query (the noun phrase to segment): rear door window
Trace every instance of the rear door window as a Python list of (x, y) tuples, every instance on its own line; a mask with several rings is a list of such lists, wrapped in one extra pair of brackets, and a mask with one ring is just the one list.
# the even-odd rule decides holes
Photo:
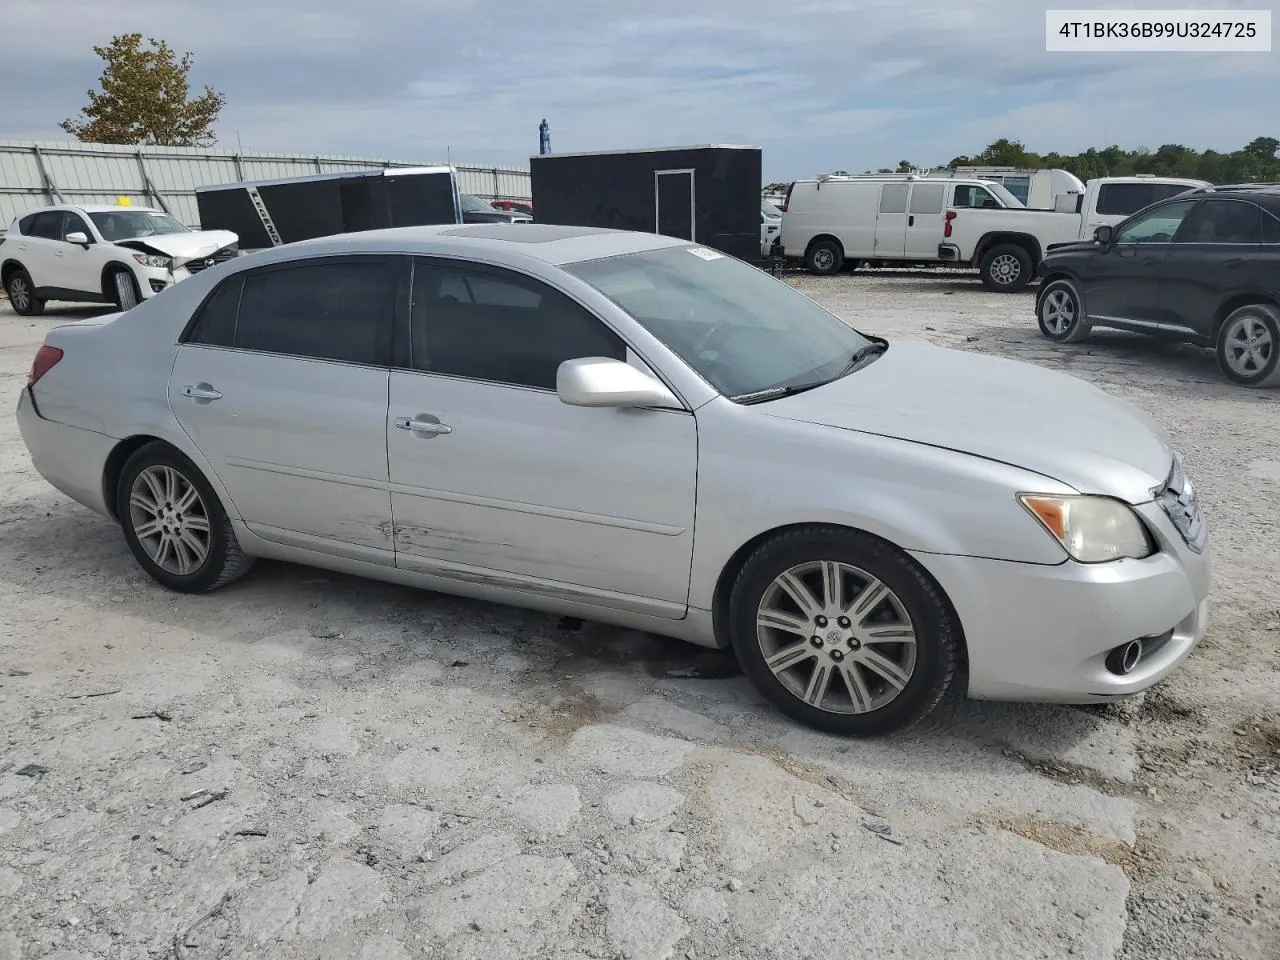
[(53, 240), (60, 240), (62, 235), (63, 211), (43, 211), (36, 215), (29, 230), (23, 230), (29, 237)]
[(1268, 245), (1275, 244), (1280, 245), (1280, 219), (1268, 212), (1263, 211), (1262, 218), (1263, 243)]
[(188, 342), (351, 364), (389, 366), (400, 257), (364, 256), (303, 261), (245, 272), (224, 282), (202, 305)]
[(1256, 206), (1246, 201), (1227, 199), (1208, 199), (1186, 218), (1176, 236), (1176, 243), (1254, 245), (1262, 242), (1261, 210)]
[(1000, 206), (995, 198), (986, 188), (976, 185), (962, 185), (955, 186), (953, 206), (960, 208), (990, 208)]

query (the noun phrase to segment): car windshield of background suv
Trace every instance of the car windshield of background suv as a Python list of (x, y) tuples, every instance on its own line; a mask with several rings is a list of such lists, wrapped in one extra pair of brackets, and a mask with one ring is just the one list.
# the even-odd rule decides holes
[(167, 214), (147, 211), (111, 211), (89, 213), (90, 218), (105, 241), (113, 242), (143, 238), (149, 236), (156, 236), (190, 232), (186, 226)]

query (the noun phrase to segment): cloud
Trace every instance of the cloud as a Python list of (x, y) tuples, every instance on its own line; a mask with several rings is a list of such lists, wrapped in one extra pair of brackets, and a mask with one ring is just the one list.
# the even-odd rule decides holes
[[(1044, 51), (1044, 5), (1020, 0), (799, 0), (789, 6), (758, 0), (615, 0), (595, 5), (568, 0), (383, 0), (356, 5), (346, 0), (221, 0), (217, 3), (132, 0), (124, 9), (94, 0), (8, 0), (5, 34), (17, 37), (56, 37), (58, 42), (12, 45), (0, 65), (0, 88), (24, 93), (7, 97), (1, 137), (62, 138), (56, 122), (77, 112), (102, 68), (91, 47), (134, 29), (195, 53), (194, 86), (210, 83), (229, 97), (217, 130), (224, 141), (260, 149), (432, 161), (521, 163), (537, 148), (537, 123), (547, 117), (557, 151), (726, 142), (762, 144), (768, 179), (804, 176), (824, 170), (878, 168), (906, 158), (924, 165), (978, 150), (999, 136), (1022, 140), (1031, 150), (1073, 152), (1111, 140), (1129, 147), (1173, 142), (1230, 150), (1271, 131), (1259, 106), (1280, 79), (1280, 63), (1269, 54), (1049, 54)], [(1172, 2), (1059, 2), (1052, 7), (1167, 8)]]

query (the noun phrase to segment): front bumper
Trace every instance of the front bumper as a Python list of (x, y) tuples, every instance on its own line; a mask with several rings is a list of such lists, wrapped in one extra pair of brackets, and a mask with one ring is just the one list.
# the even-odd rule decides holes
[[(1208, 597), (1211, 562), (1207, 542), (1201, 554), (1189, 549), (1159, 506), (1152, 502), (1138, 507), (1161, 550), (1150, 558), (1090, 565), (1071, 562), (1050, 566), (921, 553), (913, 555), (937, 580), (954, 605), (965, 632), (969, 657), (969, 696), (980, 699), (1076, 703), (1101, 702), (1138, 693), (1166, 677), (1185, 660), (1204, 635), (1208, 617)], [(1130, 674), (1120, 675), (1106, 667), (1107, 655), (1116, 648), (1141, 637), (1151, 651)]]

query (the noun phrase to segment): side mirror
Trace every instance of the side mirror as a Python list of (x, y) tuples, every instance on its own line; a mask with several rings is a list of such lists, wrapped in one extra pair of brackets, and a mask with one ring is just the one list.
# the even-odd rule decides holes
[(575, 406), (633, 408), (647, 407), (680, 408), (679, 400), (665, 385), (649, 374), (627, 363), (609, 358), (592, 357), (567, 360), (560, 365), (557, 372), (557, 394), (563, 403)]
[(77, 231), (65, 234), (64, 238), (66, 242), (87, 247), (91, 244), (89, 238), (83, 231)]
[(1113, 228), (1109, 225), (1100, 225), (1095, 230), (1094, 237), (1097, 242), (1105, 246), (1111, 244), (1113, 237)]

